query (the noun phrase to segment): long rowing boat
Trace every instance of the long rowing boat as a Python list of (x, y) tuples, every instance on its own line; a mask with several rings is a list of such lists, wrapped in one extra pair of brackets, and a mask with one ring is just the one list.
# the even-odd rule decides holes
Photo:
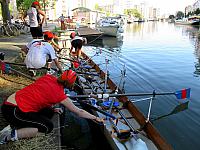
[[(112, 104), (108, 103), (109, 110), (100, 104), (97, 107), (96, 103), (93, 103), (94, 101), (98, 103), (99, 99), (90, 98), (92, 106), (98, 108), (92, 112), (99, 116), (104, 118), (107, 113), (109, 117), (105, 120), (105, 126), (103, 131), (112, 148), (115, 149), (121, 149), (119, 150), (126, 149), (137, 149), (138, 145), (137, 144), (140, 139), (144, 142), (148, 149), (152, 149), (171, 150), (172, 148), (159, 133), (149, 120), (147, 120), (144, 116), (131, 101), (127, 97), (122, 95), (120, 96), (114, 97), (114, 102), (118, 102), (121, 107), (110, 106)], [(119, 93), (123, 93), (114, 82), (108, 77), (106, 72), (102, 71), (99, 66), (84, 53), (82, 53), (82, 56), (85, 61), (84, 63), (90, 66), (85, 69), (80, 68), (82, 72), (89, 72), (93, 74), (97, 74), (100, 76), (92, 76), (94, 77), (83, 75), (79, 75), (79, 84), (82, 88), (83, 94), (88, 95), (92, 93), (104, 93), (105, 87), (108, 94), (113, 93), (117, 88)], [(101, 101), (105, 101), (109, 98), (100, 97)], [(115, 119), (109, 119), (110, 116), (114, 116)], [(99, 112), (100, 109), (105, 113)], [(103, 83), (107, 83), (106, 87), (102, 82)]]

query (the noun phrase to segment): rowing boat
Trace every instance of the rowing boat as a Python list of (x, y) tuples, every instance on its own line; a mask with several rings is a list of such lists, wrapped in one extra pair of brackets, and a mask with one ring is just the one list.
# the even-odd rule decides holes
[[(140, 140), (140, 147), (144, 142), (148, 149), (152, 150), (156, 149), (167, 150), (173, 149), (172, 148), (159, 133), (149, 120), (147, 120), (144, 116), (130, 100), (125, 96), (122, 95), (118, 97), (114, 97), (111, 99), (119, 105), (119, 107), (112, 106), (110, 112), (104, 105), (102, 106), (103, 101), (107, 101), (107, 96), (106, 98), (100, 97), (102, 104), (98, 105), (99, 99), (90, 98), (90, 104), (93, 104), (92, 107), (97, 107), (96, 111), (94, 108), (93, 114), (103, 117), (108, 114), (109, 117), (106, 117), (104, 128), (102, 131), (113, 149), (129, 149), (133, 150), (138, 148), (138, 143)], [(93, 74), (97, 74), (100, 76), (93, 76), (93, 77), (86, 75), (79, 75), (79, 84), (82, 88), (83, 94), (88, 95), (92, 93), (105, 93), (104, 89), (106, 88), (106, 92), (109, 94), (116, 90), (117, 86), (108, 76), (107, 78), (107, 73), (101, 70), (99, 66), (84, 53), (82, 53), (82, 58), (87, 61), (83, 62), (88, 66), (91, 66), (86, 69), (81, 68), (81, 72), (89, 72)], [(117, 93), (123, 93), (119, 88)], [(105, 79), (107, 84), (106, 86), (101, 83), (105, 83)], [(115, 119), (110, 119), (110, 117), (114, 116)], [(99, 112), (100, 109), (105, 113)], [(80, 98), (78, 102), (81, 102)], [(122, 132), (125, 131), (125, 134)]]
[[(129, 149), (134, 150), (144, 148), (142, 149), (156, 150), (154, 149), (168, 150), (172, 149), (172, 148), (159, 133), (149, 120), (149, 113), (147, 119), (144, 116), (127, 96), (133, 96), (133, 94), (123, 94), (119, 88), (108, 76), (107, 72), (102, 71), (98, 65), (89, 57), (84, 53), (82, 53), (83, 62), (82, 67), (74, 68), (77, 73), (79, 73), (78, 76), (79, 87), (81, 87), (82, 93), (86, 96), (80, 95), (76, 96), (77, 100), (83, 107), (94, 110), (92, 111), (95, 115), (106, 118), (103, 130), (101, 127), (102, 132), (105, 136), (108, 142), (113, 149)], [(156, 95), (162, 95), (175, 94), (173, 93), (161, 93), (159, 94), (154, 92), (151, 94), (147, 93), (143, 95), (153, 95), (152, 99)], [(189, 97), (184, 89), (184, 99)], [(91, 97), (91, 93), (98, 95)], [(70, 59), (66, 60), (73, 62), (77, 62)], [(135, 96), (141, 95), (142, 94), (135, 94)], [(88, 101), (89, 104), (84, 102)], [(90, 100), (86, 100), (87, 97)], [(111, 103), (105, 103), (109, 101)], [(80, 98), (85, 98), (83, 99), (77, 99)], [(107, 97), (103, 96), (107, 95)]]

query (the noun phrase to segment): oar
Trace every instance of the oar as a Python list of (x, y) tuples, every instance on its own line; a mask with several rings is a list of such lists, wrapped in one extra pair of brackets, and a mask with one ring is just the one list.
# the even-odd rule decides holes
[(0, 70), (1, 70), (6, 73), (9, 73), (10, 70), (18, 74), (20, 74), (20, 75), (25, 77), (33, 81), (37, 80), (33, 78), (32, 77), (21, 72), (15, 69), (12, 68), (12, 66), (11, 68), (9, 64), (7, 64), (4, 62), (0, 60)]
[(113, 97), (128, 96), (149, 96), (153, 95), (151, 96), (162, 95), (175, 95), (177, 99), (181, 99), (190, 98), (190, 90), (191, 90), (190, 88), (186, 88), (186, 89), (179, 90), (174, 92), (166, 92), (156, 93), (155, 91), (151, 93), (133, 93), (117, 94), (95, 94), (97, 95), (92, 94), (88, 95), (82, 95), (70, 96), (69, 94), (69, 97), (74, 98), (88, 98), (95, 97), (100, 99), (104, 98)]
[(67, 58), (57, 57), (60, 59), (69, 60), (67, 61), (75, 62), (79, 63), (79, 61)]
[(76, 101), (84, 105), (89, 108), (99, 112), (105, 115), (106, 116), (107, 116), (113, 119), (115, 119), (117, 118), (113, 115), (100, 109), (96, 108), (96, 107), (89, 104), (80, 100), (78, 100)]

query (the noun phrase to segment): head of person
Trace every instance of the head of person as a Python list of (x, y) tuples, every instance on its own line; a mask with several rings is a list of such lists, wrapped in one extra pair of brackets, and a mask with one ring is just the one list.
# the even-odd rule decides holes
[(70, 35), (71, 40), (72, 39), (76, 36), (76, 32), (72, 32)]
[(47, 41), (52, 41), (53, 37), (54, 39), (54, 34), (53, 33), (49, 31), (45, 31), (44, 33), (43, 31), (44, 40)]
[(40, 9), (41, 7), (40, 3), (38, 1), (34, 1), (31, 6), (31, 7), (38, 8)]
[(74, 72), (74, 71), (70, 69), (71, 70), (67, 70), (63, 72), (61, 76), (57, 79), (58, 83), (62, 84), (63, 86), (69, 89), (72, 88), (75, 82), (77, 77), (76, 72)]

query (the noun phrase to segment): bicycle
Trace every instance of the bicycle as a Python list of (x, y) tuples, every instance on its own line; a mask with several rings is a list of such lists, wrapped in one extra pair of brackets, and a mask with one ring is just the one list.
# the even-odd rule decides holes
[(20, 32), (15, 25), (11, 23), (7, 20), (6, 23), (3, 23), (0, 28), (0, 35), (12, 36), (16, 36), (20, 35)]
[(18, 30), (20, 30), (20, 33), (28, 33), (30, 31), (29, 28), (30, 26), (25, 22), (14, 21), (16, 22), (14, 23), (13, 23), (15, 27), (17, 27)]

